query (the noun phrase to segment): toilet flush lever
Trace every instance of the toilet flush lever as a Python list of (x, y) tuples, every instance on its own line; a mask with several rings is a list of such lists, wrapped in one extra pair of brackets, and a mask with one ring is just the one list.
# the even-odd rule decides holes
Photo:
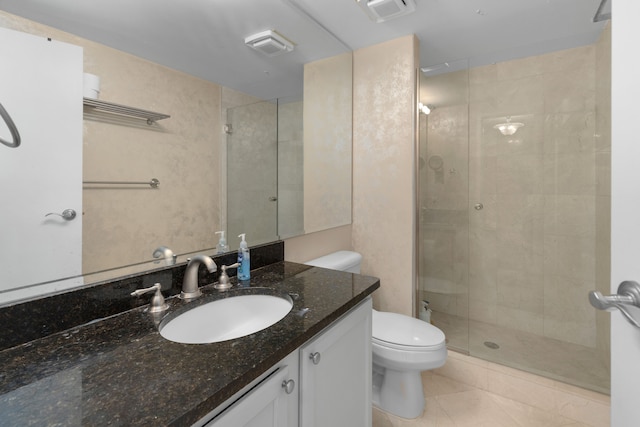
[(640, 313), (640, 284), (634, 281), (623, 281), (619, 286), (617, 290), (617, 294), (605, 296), (600, 291), (589, 291), (589, 300), (591, 305), (600, 310), (609, 310), (618, 309), (630, 324), (640, 329), (640, 324), (633, 312), (634, 310), (638, 316)]

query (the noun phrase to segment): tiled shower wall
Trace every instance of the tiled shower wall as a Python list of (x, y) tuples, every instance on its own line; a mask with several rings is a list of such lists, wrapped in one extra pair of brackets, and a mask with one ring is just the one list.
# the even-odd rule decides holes
[[(607, 265), (597, 264), (595, 259), (608, 258), (608, 180), (609, 173), (607, 126), (606, 84), (596, 93), (597, 73), (607, 73), (606, 63), (596, 66), (596, 53), (602, 57), (602, 45), (592, 45), (470, 69), (466, 71), (433, 77), (461, 91), (449, 105), (437, 106), (428, 118), (421, 118), (421, 135), (426, 134), (427, 151), (421, 162), (420, 174), (423, 180), (421, 221), (423, 228), (421, 276), (426, 276), (426, 286), (433, 309), (459, 316), (469, 316), (470, 320), (486, 322), (590, 347), (605, 346), (606, 316), (599, 320), (596, 329), (596, 311), (588, 304), (587, 295), (608, 273)], [(493, 127), (508, 120), (525, 124), (513, 136), (505, 136)], [(468, 86), (469, 106), (464, 101)], [(482, 203), (482, 210), (473, 208)]]
[[(595, 93), (595, 46), (589, 46), (470, 70), (470, 176), (484, 176), (481, 186), (476, 179), (471, 180), (470, 203), (483, 202), (485, 209), (470, 212), (470, 299), (470, 318), (479, 320), (591, 347), (595, 347), (595, 311), (585, 298), (589, 290), (595, 289)], [(513, 136), (503, 136), (493, 126), (508, 119), (525, 125)]]

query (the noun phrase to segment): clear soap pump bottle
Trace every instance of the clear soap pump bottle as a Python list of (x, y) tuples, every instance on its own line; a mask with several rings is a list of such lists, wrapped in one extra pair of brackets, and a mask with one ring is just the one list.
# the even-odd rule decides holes
[(229, 251), (229, 246), (225, 238), (225, 231), (219, 231), (215, 232), (216, 235), (220, 235), (219, 241), (216, 247), (217, 249), (217, 254), (220, 254), (225, 253)]
[(239, 281), (244, 281), (250, 279), (250, 254), (247, 243), (245, 239), (246, 234), (243, 233), (238, 236), (241, 240), (240, 245), (238, 251), (238, 262), (240, 265), (237, 271), (237, 276)]

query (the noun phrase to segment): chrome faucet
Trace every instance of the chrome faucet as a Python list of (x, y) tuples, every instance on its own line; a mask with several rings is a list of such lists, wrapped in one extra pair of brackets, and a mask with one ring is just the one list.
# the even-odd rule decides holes
[(196, 298), (202, 295), (202, 294), (198, 286), (198, 271), (200, 263), (205, 265), (210, 273), (217, 272), (217, 266), (213, 260), (209, 256), (201, 255), (197, 255), (189, 260), (185, 274), (180, 298), (188, 300)]
[(171, 258), (174, 256), (173, 252), (170, 248), (163, 246), (159, 246), (161, 247), (156, 248), (153, 253), (152, 256), (155, 258)]
[[(176, 263), (177, 257), (170, 248), (164, 246), (160, 246), (154, 250), (153, 255), (152, 253), (153, 258), (164, 258), (166, 265), (173, 265)], [(158, 261), (154, 261), (157, 263)]]

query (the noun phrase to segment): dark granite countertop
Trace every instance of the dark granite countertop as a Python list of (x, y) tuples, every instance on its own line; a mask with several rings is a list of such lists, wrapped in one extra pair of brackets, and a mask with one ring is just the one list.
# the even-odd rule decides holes
[[(260, 292), (260, 287), (274, 288), (294, 295), (293, 309), (284, 319), (269, 328), (245, 337), (214, 344), (181, 344), (168, 341), (160, 336), (156, 326), (161, 318), (189, 303), (175, 298), (169, 298), (170, 310), (159, 318), (148, 313), (141, 307), (4, 350), (0, 352), (0, 424), (9, 426), (48, 425), (75, 426), (190, 425), (203, 417), (264, 372), (307, 341), (378, 288), (380, 282), (375, 278), (285, 262), (280, 262), (252, 271), (250, 287), (245, 290), (235, 287), (231, 292)], [(225, 297), (210, 286), (202, 287), (205, 299)], [(304, 308), (310, 309), (303, 316), (299, 311)]]

